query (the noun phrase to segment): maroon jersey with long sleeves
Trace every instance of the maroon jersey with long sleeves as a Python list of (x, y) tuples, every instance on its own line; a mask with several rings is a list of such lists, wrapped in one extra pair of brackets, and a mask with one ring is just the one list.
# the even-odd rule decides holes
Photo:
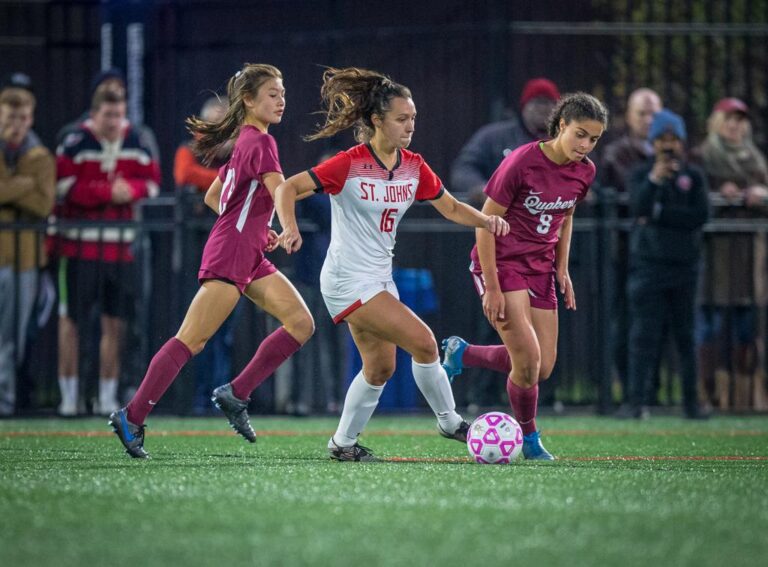
[[(595, 176), (595, 165), (588, 159), (559, 165), (547, 158), (538, 141), (520, 147), (508, 155), (494, 173), (484, 190), (485, 194), (495, 202), (507, 208), (504, 218), (510, 224), (510, 231), (506, 237), (496, 237), (496, 258), (498, 269), (509, 268), (521, 274), (549, 273), (554, 270), (555, 250), (566, 213), (585, 197)], [(480, 266), (476, 245), (470, 254), (475, 266)]]
[(219, 277), (240, 284), (250, 283), (254, 270), (264, 259), (264, 249), (267, 244), (269, 227), (274, 211), (274, 203), (271, 195), (262, 182), (262, 175), (269, 173), (282, 173), (278, 157), (277, 147), (273, 137), (249, 125), (244, 125), (236, 142), (229, 162), (220, 168), (218, 175), (223, 184), (219, 205), (220, 214), (211, 231), (203, 253), (200, 270), (200, 277)]

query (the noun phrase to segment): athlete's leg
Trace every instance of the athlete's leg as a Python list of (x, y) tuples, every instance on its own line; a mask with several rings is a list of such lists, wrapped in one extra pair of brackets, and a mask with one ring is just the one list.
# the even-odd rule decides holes
[(125, 321), (118, 317), (102, 314), (101, 321), (100, 355), (99, 364), (99, 414), (108, 415), (118, 409), (117, 396), (117, 391), (120, 366), (120, 348), (125, 327)]
[(507, 383), (507, 392), (516, 418), (526, 434), (536, 431), (535, 419), (538, 394), (538, 383), (541, 366), (541, 351), (533, 322), (533, 315), (527, 290), (519, 290), (504, 293), (505, 301), (505, 320), (497, 322), (496, 328), (509, 353), (512, 364)]
[(557, 347), (559, 327), (558, 326), (558, 314), (556, 309), (543, 309), (531, 307), (531, 318), (539, 345), (540, 350), (541, 360), (539, 371), (539, 382), (549, 378), (553, 370), (557, 356)]
[(216, 280), (208, 280), (203, 283), (192, 301), (182, 324), (175, 337), (166, 342), (155, 355), (139, 388), (127, 407), (128, 421), (141, 426), (152, 408), (164, 393), (190, 358), (201, 351), (210, 337), (215, 333), (234, 308), (240, 296), (238, 289), (234, 285)]
[(452, 436), (462, 427), (463, 421), (461, 417), (455, 410), (455, 403), (448, 378), (439, 361), (437, 346), (433, 333), (426, 324), (407, 307), (388, 292), (381, 292), (348, 316), (346, 320), (358, 329), (368, 332), (387, 342), (398, 345), (413, 356), (412, 368), (415, 381), (437, 418), (441, 433)]
[(299, 293), (286, 277), (278, 271), (252, 282), (245, 290), (245, 295), (258, 306), (284, 324), (263, 340), (252, 359), (238, 376), (231, 382), (233, 391), (237, 398), (244, 400), (287, 359), (298, 350), (314, 334), (314, 321)]
[(364, 429), (371, 417), (377, 405), (385, 384), (394, 373), (396, 362), (396, 347), (394, 343), (382, 339), (375, 334), (360, 328), (350, 322), (349, 326), (352, 337), (360, 353), (363, 364), (361, 371), (357, 374), (350, 385), (346, 395), (340, 420), (336, 431), (329, 442), (328, 447), (332, 454), (337, 448), (351, 447), (357, 443), (357, 438)]

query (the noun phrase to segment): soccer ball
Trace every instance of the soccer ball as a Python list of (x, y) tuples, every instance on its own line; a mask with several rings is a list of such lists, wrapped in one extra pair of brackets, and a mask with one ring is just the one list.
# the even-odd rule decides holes
[(470, 428), (467, 438), (467, 445), (470, 456), (478, 463), (485, 464), (508, 464), (516, 459), (522, 451), (523, 435), (522, 430), (517, 421), (507, 414), (500, 412), (488, 412), (475, 419)]

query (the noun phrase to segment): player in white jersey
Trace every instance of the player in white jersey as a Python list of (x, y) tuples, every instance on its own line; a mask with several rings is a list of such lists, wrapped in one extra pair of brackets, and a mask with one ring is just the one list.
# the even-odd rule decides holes
[(356, 441), (375, 409), (384, 386), (395, 370), (397, 345), (411, 354), (413, 374), (417, 385), (437, 417), (439, 433), (445, 437), (465, 442), (469, 425), (457, 412), (447, 375), (440, 365), (435, 338), (428, 326), (400, 301), (392, 276), (392, 260), (397, 224), (414, 200), (429, 201), (443, 216), (459, 224), (486, 229), (494, 235), (507, 235), (510, 226), (500, 217), (486, 215), (452, 197), (420, 155), (406, 150), (414, 131), (416, 109), (409, 89), (376, 72), (354, 68), (326, 70), (321, 94), (326, 107), (326, 123), (310, 140), (328, 137), (353, 126), (360, 145), (340, 153), (310, 170), (291, 177), (278, 187), (275, 194), (276, 209), (283, 229), (279, 242), (289, 254), (299, 249), (302, 243), (295, 216), (295, 200), (301, 195), (314, 191), (330, 193), (332, 202), (332, 238), (321, 275), (321, 292), (335, 322), (346, 321), (363, 360), (363, 368), (350, 385), (338, 428), (327, 444), (331, 458), (343, 461), (365, 461), (376, 460), (370, 451)]

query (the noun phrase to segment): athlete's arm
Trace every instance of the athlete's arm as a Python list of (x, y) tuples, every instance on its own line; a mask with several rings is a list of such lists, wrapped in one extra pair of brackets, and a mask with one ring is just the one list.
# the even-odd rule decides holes
[(222, 188), (223, 186), (222, 181), (217, 177), (211, 184), (204, 197), (204, 203), (208, 206), (217, 214), (219, 214), (219, 206)]
[[(491, 325), (495, 327), (497, 322), (505, 319), (505, 300), (499, 284), (496, 262), (496, 256), (495, 235), (486, 230), (477, 227), (476, 236), (478, 253), (486, 290), (482, 297), (483, 311)], [(483, 215), (502, 217), (506, 212), (506, 208), (494, 201), (489, 196), (483, 207)]]
[(564, 298), (566, 309), (576, 309), (576, 305), (575, 294), (568, 270), (570, 248), (573, 226), (573, 217), (575, 206), (566, 212), (563, 224), (561, 225), (559, 239), (556, 248), (556, 254), (555, 261), (557, 281)]
[(282, 228), (282, 232), (279, 237), (279, 245), (285, 249), (288, 254), (298, 251), (303, 243), (298, 227), (295, 211), (295, 202), (299, 199), (309, 197), (317, 187), (315, 180), (306, 171), (295, 175), (283, 181), (274, 189), (273, 196), (279, 221)]
[(509, 224), (498, 215), (494, 214), (489, 215), (479, 211), (473, 207), (456, 199), (445, 189), (439, 198), (429, 201), (445, 218), (461, 225), (482, 228), (494, 235), (505, 236), (509, 231)]

